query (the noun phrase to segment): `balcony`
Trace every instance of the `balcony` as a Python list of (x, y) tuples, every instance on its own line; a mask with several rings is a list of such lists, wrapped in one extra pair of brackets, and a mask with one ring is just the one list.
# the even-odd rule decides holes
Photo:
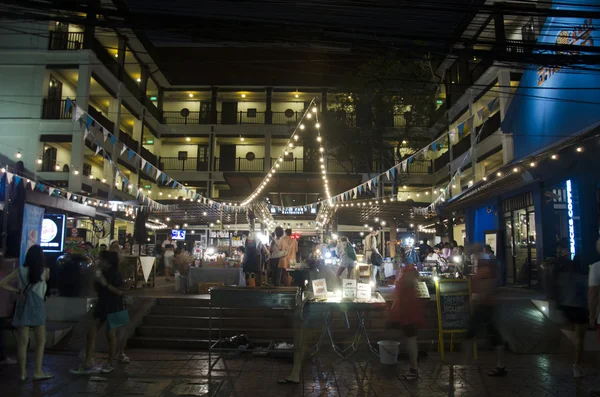
[(264, 158), (257, 158), (250, 160), (241, 157), (228, 159), (214, 157), (214, 171), (231, 172), (264, 172)]
[(65, 32), (51, 31), (49, 34), (48, 50), (79, 50), (83, 48), (84, 36), (84, 32)]
[(147, 149), (146, 148), (142, 146), (141, 149), (140, 154), (142, 158), (143, 158), (149, 163), (156, 167), (158, 166), (158, 158)]
[(99, 123), (103, 127), (112, 133), (112, 132), (114, 128), (114, 123), (104, 116), (102, 113), (92, 106), (88, 106), (88, 111), (89, 115)]
[(480, 127), (479, 134), (479, 142), (483, 142), (487, 138), (495, 133), (501, 127), (501, 123), (500, 112), (498, 112), (493, 115)]
[(120, 130), (119, 133), (119, 139), (121, 143), (125, 144), (128, 148), (134, 150), (132, 151), (138, 152), (139, 143), (135, 140), (129, 135), (124, 132), (124, 131)]
[(160, 157), (160, 169), (164, 171), (208, 171), (208, 162), (203, 158), (199, 159), (194, 157), (192, 158), (188, 158), (185, 160), (181, 160), (177, 157)]
[(43, 101), (42, 115), (42, 119), (49, 120), (66, 120), (72, 118), (72, 107), (67, 113), (66, 108), (66, 100), (50, 99), (44, 98)]

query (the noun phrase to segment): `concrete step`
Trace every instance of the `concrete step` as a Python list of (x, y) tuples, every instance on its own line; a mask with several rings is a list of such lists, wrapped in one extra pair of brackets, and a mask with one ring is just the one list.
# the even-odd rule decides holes
[[(209, 339), (181, 338), (166, 338), (144, 337), (136, 336), (129, 339), (127, 344), (128, 348), (168, 349), (192, 351), (206, 351), (209, 347)], [(267, 347), (271, 340), (253, 340), (252, 342), (259, 346)], [(287, 342), (291, 343), (291, 339)]]
[[(215, 329), (219, 327), (230, 328), (249, 328), (250, 323), (253, 328), (292, 328), (293, 322), (285, 318), (224, 318), (221, 320), (217, 318), (212, 318), (212, 325)], [(179, 327), (202, 328), (209, 328), (211, 325), (209, 317), (162, 316), (151, 315), (144, 317), (143, 325), (150, 326), (170, 326)]]
[(156, 302), (156, 306), (175, 306), (198, 307), (210, 307), (210, 299), (206, 298), (179, 297), (172, 297), (174, 298), (168, 297), (170, 298), (158, 298)]
[(283, 310), (261, 309), (225, 309), (213, 308), (211, 311), (210, 307), (203, 307), (168, 305), (158, 305), (152, 307), (151, 314), (156, 315), (185, 316), (192, 317), (208, 317), (212, 314), (213, 318), (221, 315), (224, 317), (243, 317), (247, 318), (254, 317), (279, 317), (289, 315), (293, 315), (293, 311)]
[[(209, 328), (190, 328), (176, 327), (154, 326), (143, 326), (138, 328), (136, 334), (142, 337), (171, 338), (186, 338), (209, 339)], [(294, 330), (290, 328), (260, 329), (254, 328), (249, 329), (239, 328), (222, 328), (221, 333), (222, 337), (231, 337), (236, 335), (245, 334), (252, 340), (257, 339), (273, 339), (280, 340), (293, 339)], [(219, 337), (219, 329), (212, 329), (212, 339)]]

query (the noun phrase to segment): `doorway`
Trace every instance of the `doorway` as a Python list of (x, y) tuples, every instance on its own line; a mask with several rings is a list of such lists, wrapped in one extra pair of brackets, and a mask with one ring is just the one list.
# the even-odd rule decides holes
[(504, 249), (506, 261), (506, 282), (516, 285), (522, 285), (530, 287), (538, 284), (538, 274), (535, 215), (533, 204), (533, 195), (529, 193), (525, 195), (503, 201), (505, 233), (504, 244)]
[(42, 167), (42, 171), (47, 172), (53, 172), (57, 171), (56, 169), (57, 149), (53, 147), (47, 146), (44, 150), (43, 156)]
[(62, 82), (51, 75), (49, 79), (49, 83), (48, 90), (47, 99), (45, 99), (44, 110), (44, 119), (60, 119), (63, 111), (62, 106), (62, 90), (63, 86)]
[(221, 124), (237, 124), (238, 110), (238, 102), (222, 102)]
[(199, 123), (202, 124), (211, 124), (212, 122), (212, 102), (202, 101), (200, 104), (200, 108)]
[(219, 171), (227, 171), (231, 172), (235, 171), (236, 157), (236, 145), (221, 145), (220, 150)]

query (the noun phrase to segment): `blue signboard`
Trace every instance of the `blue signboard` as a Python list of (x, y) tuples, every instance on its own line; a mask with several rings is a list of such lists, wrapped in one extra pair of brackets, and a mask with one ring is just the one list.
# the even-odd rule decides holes
[[(600, 124), (600, 97), (598, 89), (600, 85), (600, 65), (581, 65), (555, 66), (538, 65), (529, 67), (524, 73), (502, 124), (503, 132), (514, 134), (514, 143), (515, 159), (521, 159), (567, 137), (584, 132)], [(537, 43), (556, 45), (565, 45), (565, 50), (551, 53), (564, 54), (586, 54), (585, 47), (600, 46), (600, 19), (584, 18), (548, 17)], [(592, 13), (600, 12), (599, 0), (562, 0), (559, 6), (553, 5), (553, 9), (588, 11)]]

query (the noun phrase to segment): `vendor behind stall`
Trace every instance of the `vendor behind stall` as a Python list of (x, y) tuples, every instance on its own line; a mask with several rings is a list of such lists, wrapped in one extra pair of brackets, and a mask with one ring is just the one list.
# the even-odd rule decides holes
[(244, 247), (244, 255), (242, 265), (243, 270), (247, 279), (252, 274), (254, 274), (256, 278), (256, 285), (258, 286), (267, 281), (265, 277), (263, 281), (263, 267), (264, 259), (267, 255), (266, 249), (257, 237), (254, 232), (250, 232), (246, 240)]

